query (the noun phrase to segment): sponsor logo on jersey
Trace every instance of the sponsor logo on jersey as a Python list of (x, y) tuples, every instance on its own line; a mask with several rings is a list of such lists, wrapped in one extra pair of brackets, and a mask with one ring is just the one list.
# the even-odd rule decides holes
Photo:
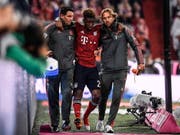
[(97, 36), (97, 31), (93, 32), (93, 35), (96, 36)]
[(84, 46), (86, 43), (88, 43), (88, 37), (84, 36), (81, 36), (81, 41)]

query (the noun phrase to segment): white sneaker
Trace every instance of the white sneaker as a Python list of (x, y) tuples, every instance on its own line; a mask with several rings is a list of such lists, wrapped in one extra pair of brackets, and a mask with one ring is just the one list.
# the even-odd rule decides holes
[(88, 131), (90, 131), (90, 125), (84, 125), (85, 129)]
[(90, 124), (88, 118), (89, 117), (83, 117), (84, 126), (87, 131), (90, 131)]
[(109, 125), (106, 125), (105, 128), (105, 132), (108, 133), (114, 133), (114, 132), (113, 128)]
[(104, 131), (104, 126), (103, 121), (99, 120), (98, 121), (96, 126), (96, 130), (101, 132)]

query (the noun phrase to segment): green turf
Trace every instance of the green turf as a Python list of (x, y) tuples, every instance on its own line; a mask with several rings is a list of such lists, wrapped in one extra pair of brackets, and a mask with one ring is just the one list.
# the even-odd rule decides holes
[[(133, 115), (127, 114), (123, 114), (125, 115), (118, 114), (116, 118), (115, 123), (114, 129), (115, 133), (132, 133), (137, 134), (141, 133), (150, 134), (156, 134), (156, 132), (152, 129), (149, 127), (142, 124), (136, 124), (132, 126), (129, 126), (133, 123), (137, 121), (136, 120)], [(36, 114), (34, 126), (32, 130), (32, 134), (30, 135), (38, 135), (39, 129), (41, 125), (46, 124), (50, 124), (49, 114), (48, 107), (44, 107), (42, 106), (40, 100), (37, 105), (37, 114)], [(91, 114), (90, 117), (91, 131), (92, 132), (96, 132), (95, 128), (98, 117), (98, 114)], [(84, 129), (78, 130), (77, 131), (73, 123), (74, 115), (75, 114), (71, 114), (71, 126), (72, 128), (70, 132), (85, 132), (85, 130)], [(106, 117), (104, 118), (107, 118), (107, 114)], [(105, 120), (106, 122), (106, 119)]]

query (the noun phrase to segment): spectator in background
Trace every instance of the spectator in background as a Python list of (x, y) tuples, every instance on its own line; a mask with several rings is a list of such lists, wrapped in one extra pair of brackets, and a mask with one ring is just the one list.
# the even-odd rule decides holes
[(142, 50), (146, 61), (146, 65), (148, 62), (149, 57), (150, 59), (150, 53), (151, 55), (150, 51), (150, 47), (149, 34), (149, 29), (144, 19), (140, 18), (142, 19), (137, 20), (137, 22), (135, 26), (134, 25), (135, 31), (135, 35), (138, 41), (142, 46)]
[(15, 13), (14, 13), (15, 11), (13, 5), (8, 2), (8, 0), (3, 0), (1, 1), (0, 2), (0, 21), (1, 19), (0, 24), (0, 34), (1, 34), (8, 31), (13, 31), (18, 27), (20, 22), (19, 17), (18, 19)]
[[(73, 7), (75, 10), (74, 11), (75, 16), (74, 19), (75, 21), (82, 22), (83, 21), (82, 10), (84, 10), (82, 9), (82, 5), (81, 4), (78, 4), (79, 2), (75, 2), (73, 3)], [(76, 4), (77, 3), (77, 4)]]
[(174, 19), (171, 29), (171, 34), (173, 43), (173, 47), (174, 49), (177, 53), (179, 64), (180, 66), (180, 10), (178, 13), (177, 11), (176, 17)]
[(132, 25), (136, 25), (136, 23), (137, 23), (139, 19), (144, 18), (144, 16), (142, 6), (142, 2), (135, 0), (136, 1), (132, 2), (131, 6), (132, 4), (132, 14), (133, 12), (132, 21)]
[(53, 19), (57, 18), (59, 16), (60, 8), (60, 7), (64, 7), (60, 4), (64, 4), (57, 0), (52, 0), (51, 3), (51, 4), (53, 8)]
[(103, 0), (101, 1), (100, 1), (102, 8), (103, 9), (109, 7), (109, 8), (113, 8), (113, 4), (112, 6), (109, 0)]
[(51, 20), (55, 19), (54, 16), (54, 9), (52, 5), (52, 2), (48, 0), (44, 0), (42, 7), (42, 11), (44, 15), (44, 19), (47, 20)]
[(99, 3), (98, 0), (90, 0), (88, 3), (88, 7), (94, 10), (96, 16), (99, 16), (100, 12), (101, 12), (102, 8)]
[(113, 133), (114, 131), (113, 129), (114, 121), (116, 117), (119, 107), (122, 96), (124, 92), (125, 84), (127, 76), (128, 70), (128, 58), (127, 60), (128, 42), (134, 51), (137, 61), (138, 65), (137, 68), (138, 70), (137, 75), (140, 71), (144, 70), (144, 62), (141, 47), (139, 43), (138, 43), (136, 39), (126, 27), (120, 23), (117, 23), (116, 20), (117, 15), (112, 9), (108, 8), (102, 10), (101, 15), (100, 15), (103, 22), (103, 24), (101, 32), (100, 42), (102, 47), (101, 60), (101, 98), (99, 106), (99, 119), (97, 123), (96, 128), (99, 132), (104, 130), (104, 126), (103, 121), (105, 116), (106, 104), (113, 84), (112, 99), (108, 120), (107, 120), (105, 128), (105, 132), (109, 133)]
[(180, 11), (180, 0), (176, 0), (176, 6), (175, 4), (172, 8), (172, 18), (174, 19), (179, 11)]
[(40, 27), (36, 22), (32, 22), (28, 16), (24, 16), (19, 12), (15, 11), (15, 10), (10, 2), (6, 0), (2, 0), (1, 2), (0, 0), (0, 30), (1, 34), (0, 41), (0, 57), (15, 61), (18, 64), (30, 74), (31, 74), (37, 77), (44, 75), (44, 72), (46, 67), (46, 63), (45, 58), (47, 54), (47, 50), (43, 35), (42, 29)]
[(35, 18), (36, 17), (37, 19), (44, 20), (43, 13), (42, 15), (41, 8), (41, 4), (39, 0), (32, 0), (31, 5), (31, 11)]
[(72, 8), (73, 6), (75, 16), (73, 17), (75, 17), (74, 20), (78, 22), (83, 22), (83, 20), (82, 11), (87, 8), (87, 4), (86, 0), (72, 0), (71, 2)]
[(114, 9), (114, 11), (116, 11), (117, 13), (118, 9), (118, 6), (121, 1), (122, 0), (109, 0), (109, 2), (113, 5)]
[(39, 77), (43, 76), (46, 68), (46, 61), (45, 59), (47, 55), (48, 51), (45, 41), (43, 37), (43, 32), (39, 25), (36, 23), (31, 22), (30, 24), (22, 29), (16, 31), (12, 33), (9, 33), (3, 36), (0, 43), (1, 52), (0, 53), (1, 57), (3, 57), (7, 59), (12, 60), (14, 61), (24, 69), (28, 72), (27, 73), (31, 74), (37, 77)]
[(10, 2), (14, 4), (15, 9), (21, 12), (21, 13), (30, 15), (31, 11), (30, 9), (30, 5), (28, 0), (9, 0)]
[[(74, 27), (72, 22), (74, 16), (73, 9), (69, 7), (62, 7), (60, 12), (59, 17), (56, 21), (48, 25), (45, 29), (45, 35), (48, 41), (48, 44), (49, 48), (52, 52), (52, 57), (56, 60), (58, 61), (59, 73), (58, 75), (54, 76), (48, 76), (47, 79), (47, 93), (49, 104), (49, 109), (51, 122), (52, 132), (59, 132), (59, 123), (60, 119), (59, 106), (59, 85), (61, 84), (62, 103), (61, 107), (62, 121), (62, 130), (67, 131), (71, 129), (70, 122), (70, 114), (72, 98), (73, 75), (74, 73), (74, 59), (75, 54), (74, 49)], [(60, 26), (60, 22), (62, 22), (61, 24)]]
[(119, 22), (123, 23), (127, 25), (130, 25), (132, 20), (132, 9), (131, 5), (130, 5), (128, 0), (123, 0), (119, 3), (118, 8), (118, 18), (117, 18)]
[(31, 11), (34, 16), (38, 19), (45, 21), (51, 21), (58, 17), (59, 15), (59, 10), (60, 8), (58, 7), (62, 7), (64, 4), (63, 2), (56, 0), (33, 0), (31, 3)]
[(132, 9), (133, 17), (135, 13), (138, 12), (139, 13), (141, 18), (144, 18), (143, 8), (142, 10), (143, 6), (142, 8), (142, 1), (140, 0), (132, 0), (134, 1), (130, 1), (131, 7), (132, 5)]
[(132, 20), (132, 25), (135, 26), (137, 24), (138, 20), (142, 18), (139, 12), (134, 12)]

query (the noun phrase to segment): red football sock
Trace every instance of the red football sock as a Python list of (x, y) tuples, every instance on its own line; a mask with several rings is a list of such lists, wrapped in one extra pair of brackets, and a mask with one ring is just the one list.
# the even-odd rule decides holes
[(80, 118), (81, 112), (80, 113), (81, 109), (81, 104), (79, 103), (73, 103), (73, 105), (75, 116), (76, 118)]
[(84, 117), (88, 117), (91, 112), (95, 109), (97, 105), (93, 105), (92, 102), (89, 102), (89, 104), (84, 114)]

